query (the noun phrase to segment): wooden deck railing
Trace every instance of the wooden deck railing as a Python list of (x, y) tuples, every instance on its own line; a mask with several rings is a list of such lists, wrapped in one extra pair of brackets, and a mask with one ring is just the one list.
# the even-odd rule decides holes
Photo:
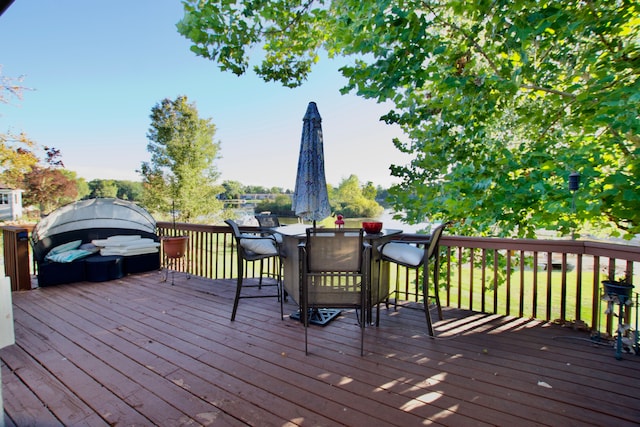
[[(441, 239), (439, 289), (442, 302), (448, 306), (490, 313), (562, 322), (610, 334), (615, 331), (618, 321), (611, 314), (605, 313), (606, 305), (601, 303), (601, 280), (629, 275), (634, 283), (640, 284), (640, 246), (577, 240), (549, 240), (482, 238), (444, 235)], [(228, 226), (203, 225), (165, 222), (157, 222), (158, 234), (162, 236), (185, 235), (190, 236), (187, 256), (173, 261), (162, 256), (164, 267), (212, 279), (227, 279), (237, 277), (237, 255), (235, 242)], [(415, 284), (420, 282), (419, 273), (401, 268), (391, 268), (392, 284), (396, 283), (402, 300), (421, 302), (421, 294)], [(636, 287), (626, 321), (637, 331), (638, 293), (640, 286)], [(406, 234), (401, 238), (411, 241), (425, 236)], [(245, 274), (249, 276), (256, 274), (258, 266), (252, 266)], [(273, 271), (276, 267), (272, 264), (264, 267)], [(247, 231), (255, 231), (256, 227), (245, 227)]]
[[(485, 238), (444, 235), (441, 240), (439, 290), (443, 303), (449, 306), (489, 313), (556, 321), (612, 334), (618, 321), (605, 312), (607, 306), (601, 303), (601, 281), (610, 277), (619, 278), (627, 273), (639, 283), (640, 270), (636, 264), (640, 261), (640, 247), (628, 245), (576, 240), (549, 240)], [(158, 222), (159, 235), (189, 234), (189, 256), (178, 263), (176, 269), (212, 279), (236, 278), (237, 265), (235, 243), (228, 226), (177, 224)], [(421, 301), (420, 293), (414, 283), (420, 283), (418, 272), (395, 267), (392, 271), (392, 286), (397, 280), (401, 300)], [(629, 311), (628, 321), (634, 328), (638, 296), (637, 291), (634, 295), (634, 309)], [(402, 238), (409, 241), (425, 237), (406, 233)], [(255, 231), (255, 226), (245, 229)]]
[[(608, 333), (614, 332), (617, 322), (611, 313), (605, 313), (607, 306), (601, 302), (603, 280), (623, 277), (628, 274), (636, 284), (639, 277), (636, 263), (640, 262), (640, 247), (591, 241), (526, 239), (481, 238), (444, 235), (441, 240), (439, 286), (441, 298), (446, 305), (483, 312), (554, 321)], [(397, 271), (404, 297), (410, 300), (419, 298), (411, 284), (416, 282), (417, 277), (407, 277), (406, 272)], [(627, 311), (626, 323), (637, 329), (638, 286), (633, 296), (633, 308)], [(405, 234), (403, 240), (421, 239), (425, 236)]]
[[(158, 222), (157, 227), (159, 236), (189, 235), (187, 255), (183, 258), (176, 260), (167, 259), (162, 253), (162, 265), (169, 268), (212, 279), (227, 279), (237, 277), (237, 251), (234, 238), (230, 228), (226, 225), (222, 226), (180, 223)], [(250, 263), (244, 277), (250, 277), (258, 273), (259, 263)], [(273, 262), (263, 266), (267, 271), (274, 272), (276, 267)], [(241, 231), (256, 231), (257, 227), (241, 227)]]

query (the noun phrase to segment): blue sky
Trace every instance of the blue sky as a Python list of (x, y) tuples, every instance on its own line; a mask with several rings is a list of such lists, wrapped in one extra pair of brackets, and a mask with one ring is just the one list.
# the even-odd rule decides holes
[(66, 167), (87, 179), (141, 179), (135, 171), (149, 158), (146, 148), (151, 108), (163, 99), (185, 95), (196, 105), (201, 117), (211, 118), (217, 129), (215, 140), (221, 142), (221, 157), (216, 164), (223, 180), (235, 180), (247, 185), (294, 188), (303, 116), (310, 101), (315, 101), (323, 120), (326, 176), (329, 184), (338, 185), (340, 180), (354, 174), (363, 182), (369, 181), (386, 187), (396, 182), (389, 174), (389, 164), (405, 164), (408, 158), (393, 147), (392, 137), (401, 137), (401, 131), (378, 120), (389, 108), (352, 95), (340, 95), (339, 88), (345, 84), (336, 61), (322, 61), (302, 88), (290, 89), (262, 81), (251, 72), (241, 77), (219, 71), (215, 63), (191, 54), (188, 41), (177, 33), (174, 25), (183, 15), (180, 0), (17, 0), (0, 18), (0, 61), (3, 76), (24, 76), (23, 86), (33, 89), (25, 92), (23, 99), (0, 105), (0, 132), (24, 132), (39, 144), (59, 148)]

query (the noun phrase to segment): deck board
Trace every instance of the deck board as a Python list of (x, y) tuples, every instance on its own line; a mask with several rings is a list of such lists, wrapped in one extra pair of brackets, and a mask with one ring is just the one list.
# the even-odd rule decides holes
[[(281, 321), (277, 302), (274, 298), (241, 300), (236, 321), (230, 321), (235, 280), (215, 281), (175, 274), (175, 286), (162, 282), (158, 273), (152, 272), (103, 283), (80, 283), (13, 293), (16, 345), (0, 350), (6, 425), (328, 425), (442, 425), (446, 426), (517, 425), (640, 425), (640, 408), (636, 401), (640, 390), (640, 356), (627, 355), (616, 361), (612, 348), (590, 340), (587, 333), (543, 322), (445, 308), (445, 320), (436, 322), (437, 339), (427, 337), (423, 311), (405, 307), (382, 309), (380, 327), (368, 327), (365, 334), (365, 357), (359, 355), (359, 331), (354, 313), (348, 310), (327, 326), (309, 328), (309, 356), (304, 354), (304, 327), (286, 316)], [(296, 306), (289, 302), (284, 313), (295, 311)]]

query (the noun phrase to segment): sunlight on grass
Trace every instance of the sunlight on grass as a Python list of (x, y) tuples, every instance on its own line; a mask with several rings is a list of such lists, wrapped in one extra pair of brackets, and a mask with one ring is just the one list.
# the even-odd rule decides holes
[[(441, 301), (443, 305), (476, 311), (552, 321), (574, 322), (578, 327), (585, 321), (587, 327), (598, 326), (602, 332), (606, 326), (606, 305), (600, 302), (602, 276), (595, 278), (593, 272), (582, 271), (580, 281), (578, 271), (567, 271), (564, 281), (562, 271), (551, 271), (550, 276), (546, 270), (539, 270), (535, 276), (533, 269), (514, 270), (509, 277), (505, 275), (498, 280), (497, 292), (493, 290), (494, 278), (493, 270), (488, 268), (485, 272), (485, 289), (481, 289), (483, 281), (481, 268), (475, 268), (472, 275), (469, 267), (459, 269), (452, 266), (448, 289), (446, 276), (441, 275), (439, 288)], [(412, 274), (407, 293), (403, 292), (400, 299), (422, 302), (422, 295), (416, 295), (415, 278)], [(399, 271), (401, 287), (403, 290), (406, 280), (405, 272)], [(629, 319), (634, 328), (636, 310), (634, 306)], [(396, 283), (396, 271), (391, 270), (391, 284)]]

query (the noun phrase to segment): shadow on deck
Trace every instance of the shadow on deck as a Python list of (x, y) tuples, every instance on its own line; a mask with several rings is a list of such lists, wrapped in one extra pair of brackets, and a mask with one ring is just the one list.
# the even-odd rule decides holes
[[(423, 312), (406, 307), (382, 312), (380, 327), (368, 327), (365, 335), (365, 357), (359, 356), (359, 335), (354, 313), (348, 311), (325, 327), (310, 327), (310, 356), (304, 354), (303, 325), (288, 318), (280, 320), (276, 299), (242, 299), (235, 322), (229, 322), (235, 284), (233, 280), (215, 281), (175, 274), (175, 286), (161, 282), (159, 273), (154, 272), (103, 283), (80, 283), (13, 293), (16, 344), (0, 351), (6, 425), (16, 425), (315, 425), (477, 425), (640, 425), (640, 356), (627, 354), (618, 362), (610, 345), (590, 341), (588, 333), (537, 321), (445, 309), (445, 320), (436, 323), (437, 339), (428, 338)], [(297, 308), (289, 302), (285, 312), (293, 312)]]

